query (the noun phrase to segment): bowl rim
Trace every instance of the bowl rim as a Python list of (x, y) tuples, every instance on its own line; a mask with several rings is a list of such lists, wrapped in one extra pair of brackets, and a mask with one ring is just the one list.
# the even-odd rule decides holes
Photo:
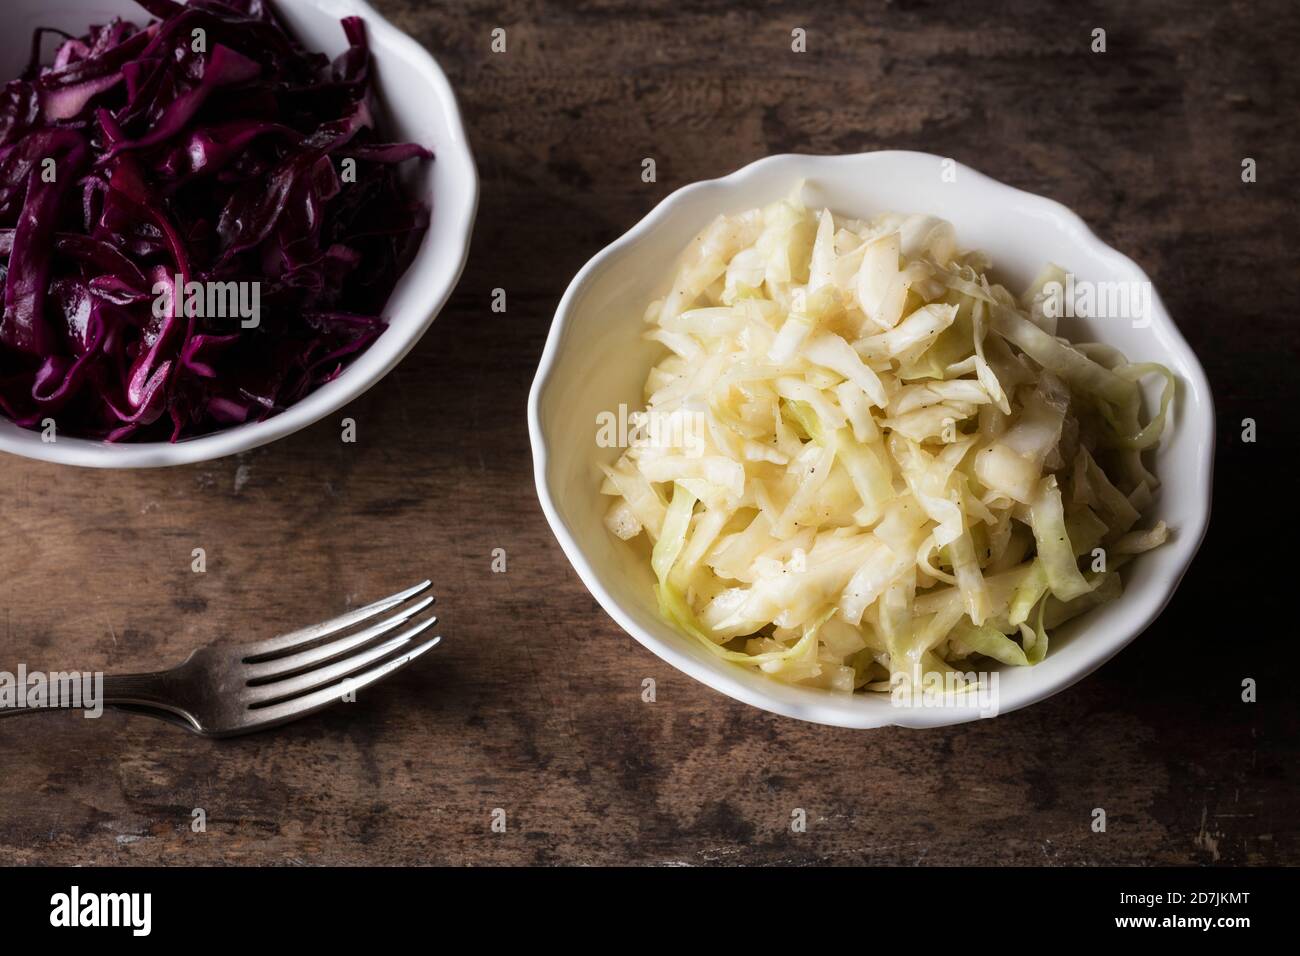
[[(574, 306), (597, 276), (695, 194), (734, 187), (768, 166), (783, 164), (825, 165), (897, 160), (955, 163), (963, 182), (975, 181), (980, 188), (997, 190), (1040, 206), (1075, 235), (1079, 243), (1134, 270), (1151, 288), (1154, 320), (1164, 317), (1173, 346), (1180, 350), (1189, 375), (1180, 387), (1204, 398), (1204, 415), (1187, 416), (1188, 426), (1201, 430), (1195, 473), (1185, 476), (1202, 489), (1198, 508), (1173, 543), (1182, 551), (1170, 573), (1149, 587), (1163, 591), (1136, 623), (1116, 630), (1109, 640), (1096, 640), (1075, 669), (1020, 692), (1016, 698), (999, 697), (998, 716), (1049, 698), (1089, 675), (1143, 633), (1165, 610), (1205, 539), (1210, 519), (1216, 436), (1215, 409), (1207, 375), (1145, 271), (1133, 259), (1101, 240), (1079, 215), (1059, 201), (1006, 184), (950, 158), (913, 150), (879, 150), (850, 154), (781, 153), (760, 158), (727, 175), (682, 186), (665, 197), (624, 234), (590, 258), (571, 281), (557, 307), (528, 397), (528, 423), (537, 495), (548, 524), (577, 575), (608, 615), (633, 639), (671, 666), (718, 692), (765, 711), (809, 722), (852, 729), (871, 729), (887, 726), (918, 728), (949, 726), (981, 718), (975, 708), (897, 708), (874, 712), (864, 707), (851, 713), (813, 701), (806, 703), (774, 698), (733, 677), (724, 668), (708, 666), (639, 625), (606, 590), (554, 502), (547, 479), (550, 454), (540, 415), (540, 402), (552, 379)], [(825, 691), (827, 704), (839, 699)]]
[[(290, 435), (317, 422), (361, 396), (388, 375), (424, 336), (453, 293), (468, 261), (479, 198), (479, 176), (464, 122), (451, 82), (431, 52), (393, 24), (365, 0), (330, 0), (331, 4), (347, 7), (346, 14), (363, 17), (376, 60), (383, 54), (400, 56), (420, 71), (451, 135), (433, 160), (458, 169), (462, 187), (451, 194), (433, 196), (439, 218), (451, 222), (456, 248), (453, 258), (451, 243), (441, 247), (423, 268), (437, 273), (452, 265), (442, 281), (416, 273), (413, 260), (398, 281), (421, 281), (420, 309), (424, 317), (401, 328), (402, 336), (391, 336), (394, 326), (391, 315), (387, 329), (344, 372), (269, 419), (245, 423), (179, 442), (114, 443), (70, 436), (46, 443), (38, 432), (20, 427), (5, 419), (0, 430), (0, 452), (52, 463), (92, 468), (121, 469), (167, 467), (208, 461), (248, 451)], [(378, 356), (376, 366), (364, 374), (353, 374), (370, 355)], [(329, 17), (335, 15), (322, 4), (309, 1), (306, 5)]]

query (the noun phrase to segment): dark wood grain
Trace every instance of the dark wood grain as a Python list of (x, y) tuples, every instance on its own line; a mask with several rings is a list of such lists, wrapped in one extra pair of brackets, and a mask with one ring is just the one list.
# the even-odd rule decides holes
[[(447, 309), (403, 365), (344, 413), (359, 422), (359, 442), (344, 445), (335, 419), (238, 458), (163, 471), (95, 473), (10, 458), (0, 460), (0, 602), (4, 615), (3, 666), (151, 669), (211, 640), (261, 637), (335, 613), (431, 573), (440, 594), (445, 645), (373, 696), (271, 734), (216, 743), (120, 713), (90, 723), (68, 713), (0, 721), (0, 863), (533, 863), (1246, 864), (1299, 862), (1293, 614), (1284, 614), (1293, 561), (1286, 494), (1293, 442), (1300, 233), (1297, 195), (1300, 28), (1293, 3), (1104, 3), (1087, 10), (1057, 3), (729, 4), (693, 0), (584, 4), (374, 2), (437, 56), (458, 88), (482, 176), (482, 201), (469, 267)], [(844, 152), (890, 147), (935, 151), (1068, 205), (1150, 273), (1212, 378), (1219, 417), (1216, 508), (1209, 540), (1171, 607), (1141, 639), (1092, 677), (1044, 703), (994, 720), (932, 732), (835, 730), (773, 717), (724, 698), (672, 670), (620, 632), (585, 591), (552, 538), (535, 500), (525, 422), (526, 393), (559, 295), (579, 266), (675, 188), (779, 151)], [(1260, 703), (1240, 702), (1242, 678), (1260, 680)], [(489, 31), (507, 28), (508, 54), (489, 53)], [(790, 29), (807, 29), (809, 52), (790, 53)], [(1088, 51), (1093, 27), (1107, 30), (1108, 53)], [(1242, 158), (1258, 160), (1259, 182), (1241, 183)], [(1244, 417), (1258, 421), (1258, 443), (1239, 441)], [(489, 311), (494, 287), (508, 290), (508, 312)], [(642, 183), (640, 161), (655, 157), (659, 181)], [(193, 547), (206, 548), (208, 572), (191, 573)], [(808, 811), (807, 833), (790, 832), (792, 809)], [(508, 572), (491, 573), (492, 549), (506, 549)], [(490, 812), (506, 809), (507, 833), (490, 832)], [(643, 678), (657, 680), (657, 703), (640, 701)], [(1107, 833), (1090, 831), (1093, 808), (1107, 810)], [(190, 832), (193, 809), (206, 810), (207, 833)]]

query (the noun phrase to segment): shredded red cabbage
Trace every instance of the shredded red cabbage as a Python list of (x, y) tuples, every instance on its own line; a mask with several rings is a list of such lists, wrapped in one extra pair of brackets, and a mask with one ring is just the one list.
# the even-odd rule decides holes
[[(371, 98), (370, 55), (361, 19), (341, 21), (350, 48), (330, 65), (323, 55), (307, 52), (287, 33), (263, 0), (136, 0), (155, 19), (142, 29), (117, 19), (80, 37), (38, 29), (28, 69), (0, 92), (0, 278), (4, 292), (0, 334), (0, 411), (25, 428), (53, 419), (58, 433), (107, 440), (177, 440), (274, 415), (337, 375), (384, 331), (382, 309), (428, 223), (427, 208), (406, 196), (395, 165), (433, 154), (419, 145), (386, 143), (376, 135)], [(42, 38), (50, 32), (64, 37), (50, 66), (40, 66)], [(256, 302), (256, 316), (221, 306)]]

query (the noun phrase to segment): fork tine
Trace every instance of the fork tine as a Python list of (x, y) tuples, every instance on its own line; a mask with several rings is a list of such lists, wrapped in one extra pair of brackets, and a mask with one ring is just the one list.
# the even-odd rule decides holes
[(440, 642), (441, 638), (436, 636), (398, 657), (376, 666), (354, 677), (347, 678), (344, 682), (320, 689), (308, 695), (281, 703), (245, 711), (246, 724), (241, 728), (242, 732), (260, 729), (264, 725), (286, 722), (322, 709), (340, 701), (345, 692), (362, 690), (400, 670)]
[(262, 704), (300, 695), (320, 687), (335, 683), (377, 661), (384, 659), (435, 623), (436, 618), (419, 623), (398, 635), (379, 644), (342, 658), (330, 664), (292, 676), (286, 679), (245, 689), (242, 695), (243, 699), (256, 709)]
[(330, 620), (249, 645), (244, 648), (246, 661), (269, 654), (283, 652), (354, 626), (406, 601), (430, 587), (432, 582), (427, 579), (417, 585), (358, 609), (350, 611)]
[[(328, 661), (362, 646), (405, 623), (435, 602), (432, 596), (428, 596), (407, 607), (402, 608), (398, 613), (359, 632), (331, 640), (325, 643), (297, 653), (249, 664), (244, 669), (244, 675), (248, 681), (259, 681), (289, 675)], [(429, 624), (437, 621), (436, 616), (430, 619)]]

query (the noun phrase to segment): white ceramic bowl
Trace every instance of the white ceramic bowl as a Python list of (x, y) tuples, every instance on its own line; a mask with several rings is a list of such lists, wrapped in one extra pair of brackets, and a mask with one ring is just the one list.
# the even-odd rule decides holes
[[(620, 451), (596, 448), (596, 414), (623, 404), (640, 409), (643, 381), (662, 348), (641, 338), (645, 303), (663, 293), (677, 254), (717, 213), (736, 213), (786, 196), (795, 180), (806, 179), (808, 204), (863, 217), (889, 210), (928, 213), (952, 221), (961, 245), (990, 252), (997, 276), (1013, 289), (1023, 288), (1048, 260), (1062, 265), (1081, 279), (1148, 281), (1138, 265), (1096, 238), (1080, 218), (1057, 202), (1020, 191), (957, 164), (953, 182), (944, 182), (942, 158), (922, 153), (889, 151), (837, 157), (779, 155), (756, 162), (725, 178), (694, 184), (673, 193), (631, 230), (588, 262), (569, 286), (559, 306), (530, 396), (529, 420), (538, 494), (551, 527), (586, 586), (623, 629), (665, 661), (722, 693), (766, 710), (810, 721), (848, 727), (949, 725), (981, 716), (977, 708), (894, 707), (886, 695), (840, 695), (779, 684), (742, 667), (724, 663), (662, 621), (656, 609), (649, 563), (601, 523), (609, 500), (599, 494), (598, 460), (614, 461)], [(1214, 420), (1209, 387), (1199, 363), (1155, 295), (1151, 326), (1135, 330), (1130, 322), (1062, 320), (1062, 333), (1075, 340), (1100, 340), (1120, 348), (1133, 361), (1153, 360), (1169, 365), (1180, 379), (1173, 421), (1156, 456), (1154, 470), (1165, 481), (1152, 511), (1174, 529), (1170, 543), (1137, 559), (1125, 570), (1125, 596), (1056, 630), (1047, 659), (1033, 668), (999, 668), (997, 709), (1002, 713), (1038, 701), (1074, 683), (1111, 657), (1149, 625), (1166, 605), (1204, 536), (1210, 509)]]
[[(392, 294), (385, 311), (390, 327), (339, 376), (275, 417), (172, 444), (163, 442), (115, 444), (61, 436), (53, 443), (42, 442), (40, 433), (22, 429), (0, 416), (0, 450), (32, 458), (83, 466), (117, 468), (178, 465), (221, 457), (259, 446), (305, 427), (355, 399), (390, 371), (418, 341), (449, 297), (465, 264), (477, 205), (478, 185), (476, 170), (451, 86), (436, 62), (422, 46), (390, 24), (364, 0), (277, 0), (272, 4), (288, 28), (308, 49), (335, 57), (347, 46), (339, 21), (346, 16), (360, 16), (366, 22), (385, 130), (391, 140), (418, 142), (434, 151), (436, 158), (413, 174), (412, 188), (432, 206), (431, 223), (414, 258)], [(5, 0), (5, 29), (0, 37), (0, 78), (16, 77), (27, 63), (33, 28), (50, 25), (79, 36), (90, 25), (118, 16), (142, 25), (151, 18), (133, 0)]]

